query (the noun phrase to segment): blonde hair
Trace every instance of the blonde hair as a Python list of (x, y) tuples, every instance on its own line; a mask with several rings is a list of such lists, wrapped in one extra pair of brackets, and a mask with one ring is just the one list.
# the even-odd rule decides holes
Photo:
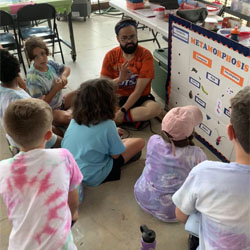
[(3, 122), (6, 132), (10, 135), (17, 145), (25, 148), (34, 147), (38, 145), (43, 138), (46, 132), (50, 130), (52, 126), (53, 115), (51, 107), (47, 103), (42, 100), (33, 98), (29, 98), (16, 101), (10, 104), (6, 110), (3, 118)]

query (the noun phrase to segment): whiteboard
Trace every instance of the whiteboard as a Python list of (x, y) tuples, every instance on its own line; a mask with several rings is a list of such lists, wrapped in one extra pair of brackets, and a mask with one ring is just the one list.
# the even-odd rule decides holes
[(169, 26), (169, 71), (170, 73), (168, 81), (169, 86), (168, 91), (168, 104), (169, 108), (188, 105), (195, 105), (200, 108), (203, 114), (203, 121), (195, 130), (201, 140), (220, 158), (230, 161), (234, 160), (234, 152), (233, 143), (228, 139), (227, 132), (227, 126), (230, 121), (230, 115), (229, 111), (230, 103), (230, 99), (239, 91), (246, 86), (250, 84), (250, 62), (249, 49), (229, 39), (223, 37), (213, 32), (204, 29), (180, 18), (171, 16)]

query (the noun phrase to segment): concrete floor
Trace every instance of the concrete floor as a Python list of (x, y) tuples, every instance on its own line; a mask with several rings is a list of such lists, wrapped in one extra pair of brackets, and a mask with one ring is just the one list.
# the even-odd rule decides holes
[[(73, 231), (75, 239), (79, 250), (131, 250), (140, 249), (140, 242), (141, 234), (139, 228), (141, 224), (145, 224), (156, 232), (157, 250), (182, 250), (187, 249), (187, 241), (188, 235), (184, 230), (184, 225), (180, 223), (166, 223), (162, 222), (143, 211), (137, 204), (134, 197), (133, 190), (134, 185), (143, 170), (145, 159), (146, 148), (144, 148), (142, 156), (140, 160), (125, 167), (122, 171), (121, 181), (106, 183), (98, 187), (86, 187), (85, 192), (84, 203), (80, 206), (79, 219)], [(71, 74), (69, 78), (68, 90), (76, 89), (83, 81), (93, 78), (99, 77), (101, 67), (103, 58), (106, 52), (117, 45), (114, 29), (116, 23), (121, 17), (110, 17), (91, 14), (91, 17), (84, 22), (81, 18), (74, 19), (73, 25), (77, 52), (77, 57), (76, 62), (72, 62), (70, 51), (67, 47), (63, 46), (66, 65), (71, 66)], [(0, 200), (0, 250), (6, 250), (8, 246), (8, 239), (11, 228), (2, 200)], [(11, 157), (8, 148), (2, 128), (0, 128), (0, 160)], [(130, 131), (130, 136), (141, 137), (147, 141), (152, 134), (149, 127), (141, 131)], [(68, 41), (68, 29), (66, 21), (61, 20), (58, 24), (60, 36)], [(160, 130), (160, 122), (154, 118), (151, 122), (153, 131), (158, 133)], [(153, 52), (158, 46), (152, 42), (147, 42), (142, 45)], [(151, 35), (147, 28), (145, 31), (139, 30), (139, 39), (147, 38)], [(204, 146), (200, 145), (207, 154), (209, 159), (216, 159)], [(167, 43), (163, 40), (159, 38), (162, 47), (167, 47)], [(56, 55), (56, 61), (61, 62), (59, 55)], [(163, 100), (157, 99), (164, 106)]]

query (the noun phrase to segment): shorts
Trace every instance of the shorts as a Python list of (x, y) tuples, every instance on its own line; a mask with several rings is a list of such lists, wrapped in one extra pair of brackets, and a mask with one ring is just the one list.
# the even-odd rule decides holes
[[(137, 101), (130, 109), (140, 106), (142, 106), (143, 103), (149, 100), (155, 101), (155, 97), (151, 94), (150, 94), (146, 96), (141, 96)], [(120, 97), (119, 98), (119, 106), (122, 107), (126, 102), (129, 97), (130, 96), (122, 96)]]
[(53, 147), (57, 140), (57, 135), (53, 133), (51, 138), (48, 142), (47, 140), (45, 147), (46, 149), (51, 148)]
[(109, 182), (109, 181), (113, 181), (120, 180), (121, 168), (124, 164), (124, 159), (122, 155), (120, 155), (117, 159), (113, 159), (113, 166), (110, 173), (109, 174), (106, 178), (102, 183)]
[(70, 230), (66, 241), (64, 245), (62, 246), (61, 250), (77, 250), (77, 248), (75, 244), (74, 243), (73, 236), (71, 230)]
[(55, 108), (52, 109), (56, 110), (65, 110), (65, 100), (63, 96), (61, 105)]
[(199, 212), (195, 212), (197, 213), (193, 213), (190, 215), (189, 216), (185, 224), (185, 230), (190, 233), (188, 234), (194, 235), (194, 236), (199, 238), (199, 231), (201, 220), (201, 213)]

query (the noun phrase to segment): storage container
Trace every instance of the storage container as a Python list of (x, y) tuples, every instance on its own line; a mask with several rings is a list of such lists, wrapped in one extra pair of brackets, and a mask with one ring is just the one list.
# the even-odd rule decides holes
[(166, 86), (168, 74), (168, 49), (166, 48), (164, 49), (157, 49), (153, 52), (154, 60), (154, 65), (155, 77), (152, 81), (152, 83), (151, 85), (154, 92), (162, 99), (166, 102), (167, 99), (166, 98), (167, 93), (166, 90)]
[(130, 9), (135, 10), (136, 9), (140, 9), (144, 8), (144, 2), (143, 1), (139, 2), (132, 2), (127, 0), (126, 2), (127, 4), (127, 8)]

